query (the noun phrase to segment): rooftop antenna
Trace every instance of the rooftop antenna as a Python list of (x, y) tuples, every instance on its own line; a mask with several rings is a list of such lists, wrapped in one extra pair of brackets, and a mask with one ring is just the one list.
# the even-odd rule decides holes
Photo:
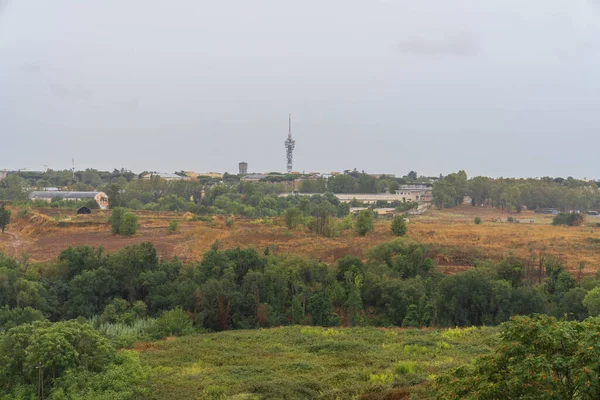
[(290, 174), (292, 173), (293, 165), (292, 167), (293, 161), (293, 151), (295, 147), (295, 140), (292, 139), (291, 126), (291, 112), (289, 115), (289, 130), (288, 137), (284, 144), (285, 144), (287, 161), (287, 173)]

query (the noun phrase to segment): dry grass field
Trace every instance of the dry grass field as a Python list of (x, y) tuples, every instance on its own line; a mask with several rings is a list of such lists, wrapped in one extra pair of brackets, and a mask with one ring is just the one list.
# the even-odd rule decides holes
[[(76, 216), (71, 210), (37, 209), (17, 218), (18, 209), (13, 209), (13, 223), (7, 228), (7, 234), (0, 235), (0, 250), (21, 257), (24, 253), (33, 261), (47, 261), (55, 258), (62, 249), (76, 245), (102, 246), (109, 251), (145, 241), (153, 242), (160, 256), (166, 258), (176, 256), (187, 261), (199, 260), (215, 241), (219, 240), (220, 248), (255, 247), (261, 251), (268, 246), (272, 253), (300, 255), (330, 262), (349, 254), (364, 257), (371, 246), (394, 239), (387, 220), (377, 221), (375, 231), (364, 237), (358, 237), (353, 231), (344, 231), (338, 238), (322, 238), (304, 229), (288, 230), (278, 218), (268, 223), (259, 220), (235, 219), (232, 226), (226, 226), (224, 217), (215, 217), (210, 221), (193, 221), (186, 215), (163, 212), (137, 212), (141, 225), (135, 237), (111, 236), (109, 222), (110, 212), (98, 211), (90, 216)], [(411, 217), (408, 236), (417, 241), (431, 244), (435, 250), (436, 260), (447, 274), (469, 268), (474, 258), (497, 260), (509, 255), (533, 261), (542, 253), (559, 256), (574, 273), (581, 261), (585, 262), (584, 274), (595, 273), (600, 263), (600, 230), (594, 217), (588, 217), (583, 227), (555, 227), (550, 225), (553, 216), (537, 215), (530, 211), (511, 215), (520, 219), (534, 219), (536, 223), (507, 223), (493, 222), (497, 218), (505, 218), (510, 214), (496, 209), (464, 206), (441, 211), (432, 210), (421, 216)], [(179, 231), (173, 235), (168, 233), (169, 222), (174, 219), (181, 221)], [(480, 216), (483, 222), (480, 226), (473, 223), (475, 216)]]

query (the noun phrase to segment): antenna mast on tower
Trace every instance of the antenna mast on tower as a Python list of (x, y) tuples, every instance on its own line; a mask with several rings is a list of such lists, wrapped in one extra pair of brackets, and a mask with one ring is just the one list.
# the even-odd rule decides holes
[(295, 140), (292, 139), (291, 126), (291, 112), (289, 115), (289, 131), (287, 141), (286, 139), (285, 143), (287, 162), (287, 172), (288, 174), (292, 173), (293, 165), (293, 151), (295, 147)]

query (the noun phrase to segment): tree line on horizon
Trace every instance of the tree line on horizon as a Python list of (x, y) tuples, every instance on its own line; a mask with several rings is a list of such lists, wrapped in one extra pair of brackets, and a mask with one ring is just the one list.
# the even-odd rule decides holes
[(478, 176), (468, 179), (467, 174), (463, 170), (450, 174), (432, 185), (433, 202), (438, 209), (453, 207), (463, 204), (465, 196), (470, 196), (472, 206), (490, 206), (509, 211), (520, 212), (525, 208), (532, 209), (553, 208), (564, 211), (584, 211), (600, 209), (600, 193), (597, 182), (580, 180), (569, 177), (567, 179), (546, 177), (542, 178), (493, 178)]

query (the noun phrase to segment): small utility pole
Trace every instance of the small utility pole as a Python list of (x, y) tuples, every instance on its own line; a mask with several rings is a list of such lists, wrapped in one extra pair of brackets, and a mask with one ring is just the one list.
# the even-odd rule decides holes
[(44, 400), (44, 374), (43, 369), (44, 371), (44, 366), (42, 362), (38, 362), (36, 369), (38, 369), (38, 392), (37, 394), (38, 400)]

